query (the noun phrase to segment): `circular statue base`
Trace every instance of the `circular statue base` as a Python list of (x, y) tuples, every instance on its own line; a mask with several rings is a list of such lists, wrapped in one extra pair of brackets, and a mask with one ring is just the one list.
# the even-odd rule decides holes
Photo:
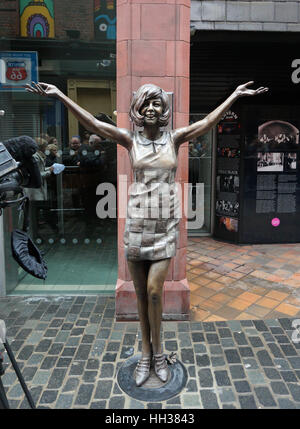
[(117, 378), (120, 388), (127, 394), (135, 399), (143, 401), (163, 401), (175, 396), (185, 387), (187, 379), (187, 371), (181, 362), (177, 360), (174, 364), (168, 364), (169, 372), (168, 380), (164, 383), (155, 374), (154, 369), (151, 364), (150, 374), (149, 378), (142, 386), (138, 387), (136, 386), (135, 377), (135, 369), (138, 361), (142, 356), (139, 354), (127, 359), (121, 366), (118, 372)]

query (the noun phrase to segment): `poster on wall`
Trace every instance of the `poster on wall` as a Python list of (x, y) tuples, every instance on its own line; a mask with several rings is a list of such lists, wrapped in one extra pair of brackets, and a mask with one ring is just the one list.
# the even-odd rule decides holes
[(116, 41), (116, 0), (94, 0), (94, 18), (95, 38), (96, 40), (107, 41)]
[(219, 123), (217, 129), (217, 155), (216, 178), (215, 224), (214, 233), (215, 237), (236, 242), (238, 236), (239, 212), (240, 203), (239, 200), (239, 193), (240, 185), (239, 181), (240, 167), (240, 123), (238, 113), (233, 111), (228, 111)]
[(38, 82), (38, 57), (37, 52), (21, 51), (9, 51), (7, 52), (0, 52), (0, 91), (18, 92), (25, 91), (25, 84), (29, 84), (33, 81)]
[[(282, 109), (282, 117), (278, 116), (271, 119), (263, 112), (255, 117), (263, 117), (246, 126), (245, 141), (244, 173), (243, 205), (241, 221), (242, 225), (241, 242), (253, 243), (294, 242), (300, 242), (300, 227), (299, 223), (300, 205), (299, 187), (300, 183), (299, 159), (299, 112), (297, 107)], [(271, 112), (267, 115), (271, 117)]]
[(54, 38), (55, 34), (54, 21), (54, 0), (44, 0), (38, 1), (24, 0), (20, 0), (20, 33), (21, 37), (40, 38)]

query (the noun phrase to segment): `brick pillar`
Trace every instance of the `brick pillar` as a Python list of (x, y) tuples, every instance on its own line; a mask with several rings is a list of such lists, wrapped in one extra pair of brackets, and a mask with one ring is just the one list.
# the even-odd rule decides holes
[[(153, 83), (174, 94), (173, 119), (173, 128), (189, 125), (189, 69), (190, 47), (190, 0), (117, 0), (117, 122), (119, 127), (130, 129), (131, 125), (128, 116), (129, 108), (132, 95), (142, 84)], [(164, 287), (164, 296), (163, 319), (168, 320), (189, 320), (189, 299), (190, 293), (186, 277), (186, 248), (187, 244), (186, 219), (182, 218), (180, 222), (180, 233), (176, 255), (172, 260)], [(119, 209), (118, 232), (118, 279), (116, 287), (116, 314), (117, 320), (134, 320), (138, 319), (136, 297), (124, 254), (123, 238), (125, 219), (120, 217)], [(120, 209), (120, 198), (124, 196), (126, 177), (129, 185), (133, 179), (127, 150), (118, 145), (118, 185), (119, 189), (118, 202)], [(182, 185), (188, 182), (188, 143), (181, 145), (179, 153), (176, 181)]]

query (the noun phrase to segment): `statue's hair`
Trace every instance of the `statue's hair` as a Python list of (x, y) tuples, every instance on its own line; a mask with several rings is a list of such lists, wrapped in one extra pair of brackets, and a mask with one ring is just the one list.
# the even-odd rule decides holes
[(144, 116), (140, 112), (141, 109), (146, 100), (153, 98), (161, 98), (163, 110), (162, 114), (159, 118), (159, 125), (162, 127), (167, 125), (169, 121), (170, 116), (170, 112), (169, 99), (167, 94), (164, 90), (157, 86), (153, 84), (144, 84), (137, 90), (132, 99), (129, 115), (132, 121), (138, 126), (144, 126)]

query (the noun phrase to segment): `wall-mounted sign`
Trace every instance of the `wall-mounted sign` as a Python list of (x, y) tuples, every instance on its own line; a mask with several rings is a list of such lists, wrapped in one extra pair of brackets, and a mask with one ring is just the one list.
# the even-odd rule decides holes
[(25, 85), (33, 81), (38, 82), (38, 63), (37, 52), (27, 52), (9, 51), (7, 52), (0, 52), (0, 91), (25, 91)]
[(241, 215), (239, 219), (241, 228), (239, 242), (244, 243), (265, 243), (300, 242), (300, 227), (299, 223), (300, 203), (300, 195), (299, 191), (300, 179), (299, 108), (298, 106), (247, 106), (243, 115), (243, 124), (244, 138), (241, 199)]

